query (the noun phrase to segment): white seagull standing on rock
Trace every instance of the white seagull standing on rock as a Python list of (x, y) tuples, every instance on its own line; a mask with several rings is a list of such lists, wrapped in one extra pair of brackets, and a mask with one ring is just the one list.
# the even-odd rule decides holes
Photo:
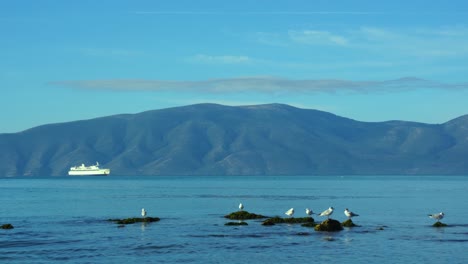
[(428, 215), (429, 217), (434, 219), (438, 221), (437, 222), (444, 218), (444, 214), (445, 213), (441, 212), (437, 214), (430, 214)]
[(359, 216), (359, 215), (348, 210), (348, 208), (346, 208), (344, 212), (344, 213), (348, 219), (350, 219), (355, 216)]
[(294, 208), (290, 208), (289, 210), (284, 213), (290, 217), (292, 217), (294, 213)]
[(333, 214), (334, 209), (333, 207), (329, 207), (328, 209), (319, 214), (319, 216), (326, 216), (327, 218), (328, 220), (329, 218), (329, 216)]
[(147, 214), (146, 210), (143, 208), (142, 207), (141, 214), (143, 218), (145, 218)]
[(305, 211), (308, 216), (310, 216), (310, 215), (314, 214), (313, 211), (308, 208), (306, 208)]
[(239, 206), (240, 211), (242, 211), (244, 207), (242, 203), (240, 203)]

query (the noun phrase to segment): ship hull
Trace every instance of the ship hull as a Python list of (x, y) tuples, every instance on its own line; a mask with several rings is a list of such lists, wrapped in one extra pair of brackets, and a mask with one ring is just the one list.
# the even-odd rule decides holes
[(100, 169), (98, 170), (72, 170), (67, 173), (71, 176), (107, 176), (110, 174), (110, 170), (108, 169)]

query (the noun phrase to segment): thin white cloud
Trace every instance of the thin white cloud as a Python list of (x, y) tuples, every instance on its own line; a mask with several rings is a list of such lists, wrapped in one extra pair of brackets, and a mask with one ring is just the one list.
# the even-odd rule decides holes
[(454, 28), (445, 28), (429, 31), (420, 31), (423, 33), (433, 34), (442, 36), (447, 37), (467, 37), (468, 35), (468, 28), (464, 27), (458, 27)]
[(264, 15), (371, 15), (386, 14), (383, 12), (379, 12), (357, 11), (275, 11), (272, 11), (268, 12), (244, 12), (240, 14)]
[(83, 80), (50, 82), (49, 85), (82, 89), (124, 90), (127, 91), (161, 91), (184, 92), (212, 93), (216, 94), (223, 93), (255, 92), (260, 93), (287, 93), (298, 94), (322, 92), (332, 93), (339, 92), (354, 92), (359, 93), (382, 92), (390, 92), (420, 89), (468, 89), (468, 83), (450, 84), (421, 79), (410, 77), (384, 81), (358, 81), (331, 79), (301, 80), (295, 80), (282, 78), (264, 77), (244, 77), (240, 78), (214, 79), (198, 81), (178, 81), (156, 80), (117, 79), (105, 80)]
[(288, 47), (296, 45), (324, 46), (347, 49), (350, 52), (360, 52), (364, 51), (370, 56), (376, 56), (382, 60), (386, 58), (392, 61), (397, 61), (415, 59), (458, 59), (468, 56), (468, 27), (462, 26), (434, 28), (385, 28), (369, 26), (363, 26), (358, 28), (342, 29), (338, 31), (318, 29), (291, 29), (285, 32), (257, 32), (254, 39), (257, 43), (265, 45), (281, 47)]
[(78, 51), (82, 54), (86, 56), (95, 57), (131, 57), (143, 55), (143, 53), (138, 51), (126, 49), (118, 48), (82, 48)]
[(281, 34), (276, 33), (262, 32), (258, 32), (254, 34), (254, 38), (256, 42), (267, 45), (272, 46), (283, 47), (288, 46), (288, 41), (283, 38)]
[(307, 16), (312, 15), (374, 15), (385, 14), (385, 12), (354, 11), (236, 11), (231, 12), (219, 11), (192, 11), (175, 10), (171, 11), (135, 11), (131, 13), (138, 15), (274, 15), (285, 16), (292, 15), (303, 15)]
[(393, 39), (397, 39), (402, 36), (398, 34), (385, 29), (373, 27), (361, 27), (359, 30), (359, 35), (356, 37), (363, 37), (364, 39), (377, 40), (385, 40), (387, 41)]
[(298, 31), (291, 30), (288, 32), (290, 39), (294, 42), (307, 44), (318, 45), (326, 45), (331, 44), (343, 46), (348, 44), (348, 40), (344, 37), (336, 34), (333, 34), (327, 31), (310, 30), (306, 30)]
[(389, 29), (370, 27), (363, 27), (358, 30), (350, 33), (354, 47), (380, 52), (384, 52), (384, 54), (393, 55), (408, 56), (427, 59), (432, 58), (436, 59), (443, 58), (459, 58), (468, 55), (468, 30), (463, 27), (420, 29), (422, 28)]
[(193, 56), (187, 59), (191, 62), (201, 63), (212, 64), (237, 64), (248, 63), (252, 61), (252, 59), (247, 56), (239, 55), (241, 56), (225, 55), (217, 56), (202, 54), (198, 54), (194, 56)]

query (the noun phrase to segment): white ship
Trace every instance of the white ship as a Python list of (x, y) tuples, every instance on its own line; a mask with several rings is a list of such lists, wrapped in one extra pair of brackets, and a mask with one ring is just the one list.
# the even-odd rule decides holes
[(68, 173), (69, 175), (74, 176), (106, 176), (110, 174), (110, 169), (103, 169), (99, 168), (99, 164), (97, 161), (96, 165), (86, 166), (83, 163), (79, 166), (71, 167)]

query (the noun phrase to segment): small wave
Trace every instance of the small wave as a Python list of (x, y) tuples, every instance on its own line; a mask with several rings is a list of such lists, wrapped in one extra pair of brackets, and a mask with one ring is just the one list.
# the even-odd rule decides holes
[(133, 253), (138, 254), (168, 254), (183, 251), (181, 250), (186, 250), (189, 246), (189, 244), (164, 244), (146, 243), (148, 244), (138, 245), (131, 247), (129, 251), (125, 250), (129, 253), (127, 254), (133, 255)]
[(43, 240), (40, 240), (41, 236), (36, 236), (32, 235), (33, 239), (17, 240), (0, 241), (0, 248), (17, 248), (30, 247), (48, 245), (57, 245), (74, 244), (82, 242), (82, 240), (53, 240), (47, 239), (47, 237), (42, 236)]
[(448, 224), (447, 227), (468, 227), (468, 224)]
[(331, 196), (301, 195), (274, 195), (270, 194), (252, 195), (234, 195), (212, 194), (203, 194), (199, 195), (195, 195), (194, 198), (211, 199), (253, 199), (278, 200), (276, 201), (285, 200), (289, 201), (298, 200), (332, 200), (343, 199), (347, 200), (362, 199), (381, 199), (385, 197), (381, 196)]
[(178, 249), (182, 249), (186, 246), (179, 244), (174, 244), (162, 245), (148, 244), (146, 245), (142, 245), (134, 247), (135, 250), (158, 250), (171, 249), (175, 248)]
[(335, 241), (336, 239), (334, 237), (330, 236), (324, 236), (322, 239), (322, 240), (327, 241)]
[(269, 249), (273, 247), (277, 247), (277, 246), (272, 244), (272, 245), (259, 244), (257, 245), (253, 245), (248, 248), (255, 249)]
[(188, 237), (197, 238), (224, 238), (228, 237), (235, 238), (241, 238), (239, 239), (246, 238), (262, 238), (267, 236), (263, 234), (222, 234), (208, 234), (206, 235), (188, 235)]
[(456, 243), (464, 243), (468, 242), (468, 239), (434, 239), (429, 241), (439, 242)]

